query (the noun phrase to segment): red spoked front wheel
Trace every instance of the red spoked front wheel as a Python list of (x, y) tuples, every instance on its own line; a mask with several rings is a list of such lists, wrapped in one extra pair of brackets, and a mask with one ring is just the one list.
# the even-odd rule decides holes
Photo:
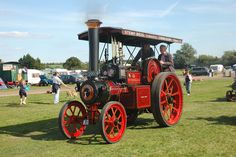
[(127, 121), (126, 111), (121, 103), (114, 101), (110, 101), (112, 102), (108, 102), (103, 108), (100, 116), (100, 120), (99, 125), (100, 123), (101, 134), (104, 140), (108, 143), (115, 143), (119, 141), (121, 139), (125, 132)]
[(66, 137), (70, 139), (73, 138), (77, 138), (83, 134), (86, 127), (87, 126), (83, 124), (83, 122), (86, 117), (86, 110), (85, 108), (80, 102), (76, 101), (69, 101), (71, 102), (67, 102), (62, 108), (59, 114), (59, 127), (61, 131)]
[(167, 72), (163, 72), (156, 77), (152, 85), (152, 92), (151, 90), (152, 96), (152, 109), (155, 120), (162, 126), (171, 126), (177, 124), (180, 119), (182, 113), (183, 103), (183, 96), (181, 84), (177, 76), (173, 73)]

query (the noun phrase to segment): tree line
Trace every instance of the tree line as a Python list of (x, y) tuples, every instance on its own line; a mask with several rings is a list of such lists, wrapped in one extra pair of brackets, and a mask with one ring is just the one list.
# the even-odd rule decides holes
[[(231, 66), (236, 63), (236, 50), (231, 50), (225, 51), (222, 57), (218, 57), (209, 55), (201, 55), (197, 56), (197, 52), (195, 48), (191, 45), (187, 43), (181, 44), (181, 48), (174, 53), (173, 56), (175, 67), (177, 69), (181, 69), (186, 68), (186, 66), (194, 65), (199, 66), (204, 66), (208, 67), (213, 64), (222, 64), (225, 66)], [(71, 57), (67, 59), (64, 63), (42, 63), (40, 59), (38, 58), (33, 58), (30, 54), (26, 54), (21, 58), (17, 61), (19, 62), (21, 67), (24, 67), (32, 69), (43, 69), (51, 67), (48, 65), (54, 65), (53, 67), (58, 69), (61, 65), (65, 68), (70, 70), (81, 69), (88, 69), (88, 63), (86, 62), (82, 62), (79, 58), (75, 57)], [(3, 62), (0, 58), (0, 63)]]
[(200, 66), (204, 66), (208, 67), (213, 64), (222, 64), (225, 66), (231, 66), (234, 64), (236, 64), (236, 50), (231, 50), (225, 51), (222, 57), (218, 57), (209, 55), (203, 55), (195, 56), (197, 55), (197, 51), (189, 44), (188, 43), (184, 43), (181, 47), (179, 51), (178, 49), (173, 55), (175, 67), (177, 69), (182, 69), (192, 65)]
[[(42, 63), (40, 59), (38, 58), (34, 58), (29, 54), (27, 54), (18, 60), (18, 61), (21, 68), (36, 69), (43, 69), (51, 67), (48, 65), (54, 65), (54, 68), (60, 68), (60, 65), (62, 65), (64, 69), (65, 68), (69, 70), (84, 69), (88, 69), (88, 65), (85, 61), (85, 63), (79, 60), (79, 58), (75, 57), (71, 57), (67, 59), (65, 63)], [(0, 60), (1, 62), (1, 58)]]

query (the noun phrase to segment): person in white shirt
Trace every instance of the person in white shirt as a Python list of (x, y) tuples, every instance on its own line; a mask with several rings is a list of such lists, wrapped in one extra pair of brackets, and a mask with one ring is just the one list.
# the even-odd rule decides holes
[(189, 96), (191, 92), (191, 89), (192, 77), (188, 70), (185, 70), (185, 75), (184, 73), (185, 79), (185, 83), (184, 84), (186, 88), (187, 94)]
[(58, 104), (59, 102), (60, 88), (61, 85), (64, 85), (65, 87), (69, 87), (63, 83), (63, 82), (59, 77), (59, 73), (57, 72), (55, 72), (53, 76), (52, 82), (53, 80), (52, 89), (52, 94), (54, 94), (54, 104)]

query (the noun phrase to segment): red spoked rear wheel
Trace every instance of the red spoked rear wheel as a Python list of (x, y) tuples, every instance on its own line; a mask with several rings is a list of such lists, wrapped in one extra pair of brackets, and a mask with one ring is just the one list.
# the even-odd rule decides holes
[(127, 123), (127, 119), (126, 112), (122, 104), (118, 102), (114, 101), (110, 101), (112, 102), (108, 102), (103, 108), (100, 117), (100, 123), (101, 134), (104, 140), (108, 143), (115, 143), (119, 141), (123, 136), (124, 135)]
[(161, 66), (158, 60), (153, 58), (150, 59), (145, 61), (144, 60), (143, 75), (145, 79), (144, 81), (149, 84), (152, 83), (156, 75), (158, 75), (161, 71), (161, 69), (162, 71)]
[(76, 101), (69, 101), (71, 102), (67, 102), (62, 108), (59, 115), (59, 127), (61, 131), (66, 137), (70, 139), (73, 138), (77, 138), (83, 134), (85, 129), (86, 129), (86, 125), (83, 124), (83, 122), (86, 117), (86, 110), (84, 106), (80, 102)]
[(157, 122), (158, 123), (162, 126), (171, 126), (177, 124), (180, 119), (182, 113), (183, 103), (183, 96), (181, 84), (177, 76), (173, 73), (167, 72), (163, 72), (156, 77), (152, 85), (152, 108), (154, 117)]

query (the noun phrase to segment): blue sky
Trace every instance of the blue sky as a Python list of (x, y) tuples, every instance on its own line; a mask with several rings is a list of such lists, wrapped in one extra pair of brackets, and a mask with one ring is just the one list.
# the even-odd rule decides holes
[[(39, 57), (42, 62), (64, 62), (68, 57), (75, 56), (84, 61), (88, 61), (88, 42), (77, 40), (77, 34), (87, 29), (84, 23), (88, 18), (98, 18), (103, 22), (102, 26), (111, 26), (120, 27), (157, 34), (181, 38), (185, 42), (189, 43), (197, 50), (198, 54), (207, 54), (217, 56), (221, 56), (225, 50), (229, 50), (236, 49), (236, 0), (170, 0), (166, 1), (162, 0), (78, 0), (42, 0), (38, 1), (32, 0), (0, 0), (0, 59), (7, 61), (13, 61), (17, 60), (25, 54), (29, 53), (34, 57)], [(181, 46), (176, 44), (172, 46), (172, 54)]]

